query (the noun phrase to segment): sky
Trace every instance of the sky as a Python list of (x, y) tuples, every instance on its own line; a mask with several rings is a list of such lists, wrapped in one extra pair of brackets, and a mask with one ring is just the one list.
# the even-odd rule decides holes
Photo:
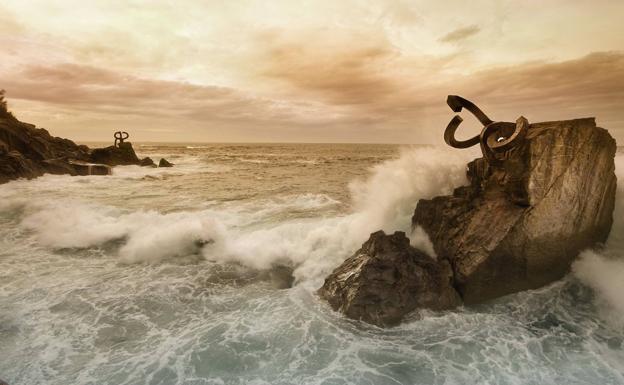
[[(599, 125), (607, 129), (621, 143), (624, 137), (624, 1), (536, 0), (409, 1), (371, 0), (196, 1), (187, 0), (1, 0), (0, 5), (0, 89), (5, 89), (10, 108), (19, 119), (48, 129), (52, 134), (83, 142), (112, 140), (114, 131), (126, 130), (134, 141), (225, 142), (307, 142), (442, 143), (442, 132), (454, 114), (445, 103), (447, 94), (457, 94), (472, 100), (495, 121), (515, 121), (521, 114), (533, 122), (595, 116)], [(457, 135), (463, 139), (481, 130), (477, 121), (467, 116)]]

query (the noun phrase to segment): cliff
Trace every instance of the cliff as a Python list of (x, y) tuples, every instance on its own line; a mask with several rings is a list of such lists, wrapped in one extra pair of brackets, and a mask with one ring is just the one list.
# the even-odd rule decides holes
[(71, 140), (51, 136), (47, 130), (20, 121), (7, 111), (5, 105), (0, 105), (0, 183), (5, 183), (13, 179), (22, 178), (32, 179), (46, 173), (76, 175), (107, 175), (111, 173), (111, 167), (118, 165), (128, 165), (155, 166), (152, 160), (148, 158), (141, 160), (137, 156), (130, 142), (124, 142), (117, 146), (112, 146), (100, 149), (91, 149), (84, 145), (78, 145)]

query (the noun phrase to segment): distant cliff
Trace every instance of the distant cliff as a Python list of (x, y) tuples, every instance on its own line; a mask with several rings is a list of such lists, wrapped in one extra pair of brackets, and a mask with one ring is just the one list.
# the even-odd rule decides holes
[(46, 173), (57, 174), (80, 175), (103, 175), (110, 174), (110, 167), (122, 164), (124, 165), (133, 164), (144, 166), (155, 166), (151, 159), (147, 158), (140, 160), (135, 153), (130, 142), (123, 143), (118, 147), (112, 146), (100, 149), (91, 149), (84, 145), (79, 145), (68, 139), (51, 136), (47, 130), (19, 121), (8, 110), (0, 92), (0, 183), (5, 183), (11, 180), (21, 178), (33, 179)]

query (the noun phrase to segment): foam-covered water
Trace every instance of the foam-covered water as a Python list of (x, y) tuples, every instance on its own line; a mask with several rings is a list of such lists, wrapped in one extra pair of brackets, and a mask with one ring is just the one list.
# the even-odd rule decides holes
[[(111, 177), (46, 176), (32, 181), (16, 181), (0, 186), (0, 377), (12, 384), (540, 384), (624, 384), (624, 201), (624, 189), (620, 183), (613, 231), (605, 250), (583, 252), (569, 277), (546, 288), (505, 297), (488, 304), (451, 311), (414, 314), (400, 326), (386, 330), (344, 319), (313, 295), (327, 273), (353, 252), (375, 229), (409, 231), (410, 217), (418, 199), (446, 193), (465, 182), (465, 164), (475, 153), (432, 148), (362, 145), (149, 145), (137, 147), (141, 156), (165, 157), (177, 165), (171, 169), (117, 168)], [(276, 264), (294, 267), (295, 287), (280, 290)], [(432, 254), (426, 235), (416, 230), (411, 242)], [(624, 180), (624, 153), (616, 158), (619, 179)]]

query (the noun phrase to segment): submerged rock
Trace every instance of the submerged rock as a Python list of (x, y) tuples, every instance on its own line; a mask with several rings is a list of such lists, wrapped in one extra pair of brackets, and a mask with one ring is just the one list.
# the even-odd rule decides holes
[(452, 195), (419, 201), (412, 220), (414, 226), (420, 226), (428, 233), (438, 257), (449, 261), (453, 269), (455, 286), (466, 303), (476, 303), (519, 291), (539, 287), (559, 279), (567, 273), (572, 262), (581, 250), (605, 242), (611, 229), (616, 187), (614, 164), (616, 143), (606, 130), (596, 126), (593, 118), (537, 123), (529, 125), (523, 144), (506, 152), (503, 162), (488, 162), (483, 157), (470, 162), (467, 173), (471, 185), (457, 188)]
[(72, 166), (78, 175), (110, 175), (112, 172), (110, 166), (102, 164), (91, 163), (78, 161), (69, 161), (68, 163)]
[(461, 304), (461, 299), (452, 285), (452, 271), (447, 261), (438, 262), (411, 246), (409, 240), (403, 232), (396, 232), (392, 235), (386, 235), (382, 230), (370, 235), (369, 240), (363, 244), (362, 248), (349, 258), (330, 275), (318, 292), (320, 296), (328, 301), (334, 310), (339, 310), (350, 318), (357, 319), (380, 326), (396, 325), (407, 314), (418, 308), (426, 308), (438, 310), (451, 308)]
[(161, 158), (159, 162), (158, 167), (172, 167), (175, 166), (164, 158)]

